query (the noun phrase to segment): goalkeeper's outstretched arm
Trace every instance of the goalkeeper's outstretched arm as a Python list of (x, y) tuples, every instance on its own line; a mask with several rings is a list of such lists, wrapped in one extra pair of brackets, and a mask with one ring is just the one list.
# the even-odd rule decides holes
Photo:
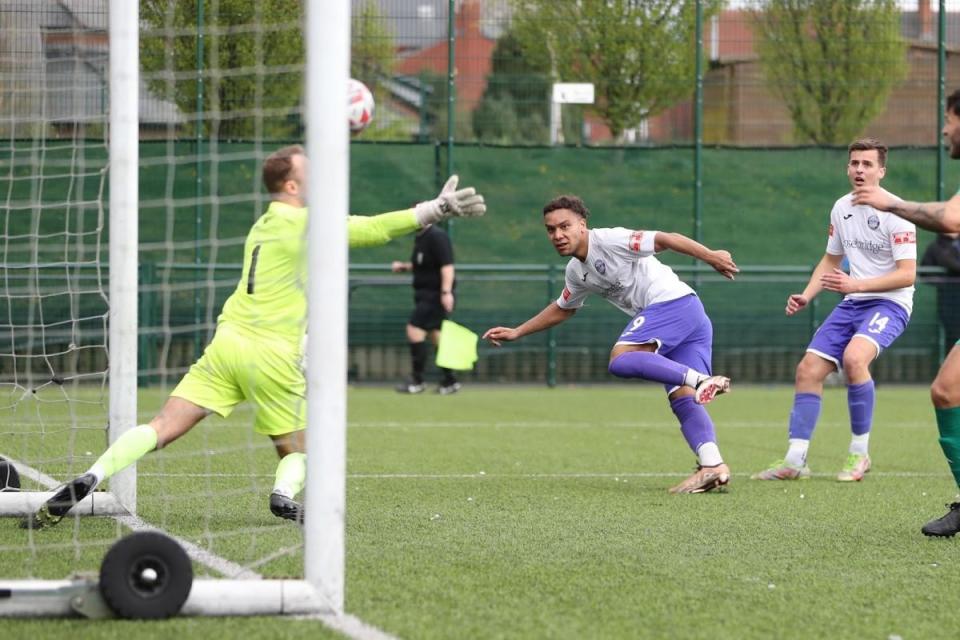
[(421, 228), (415, 217), (413, 208), (405, 210), (390, 212), (372, 216), (349, 216), (347, 225), (350, 248), (382, 246), (393, 239), (413, 232)]
[(448, 179), (440, 193), (435, 199), (419, 203), (414, 208), (371, 216), (349, 216), (348, 221), (349, 247), (369, 247), (383, 245), (396, 238), (452, 217), (476, 217), (484, 215), (486, 211), (485, 199), (471, 187), (457, 190), (458, 176), (454, 175)]

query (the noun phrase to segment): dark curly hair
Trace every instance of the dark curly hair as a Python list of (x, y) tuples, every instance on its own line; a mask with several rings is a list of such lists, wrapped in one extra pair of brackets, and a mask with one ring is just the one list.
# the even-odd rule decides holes
[(589, 210), (584, 203), (582, 199), (574, 195), (561, 195), (548, 202), (543, 208), (543, 216), (555, 210), (564, 209), (572, 211), (586, 220), (590, 214)]

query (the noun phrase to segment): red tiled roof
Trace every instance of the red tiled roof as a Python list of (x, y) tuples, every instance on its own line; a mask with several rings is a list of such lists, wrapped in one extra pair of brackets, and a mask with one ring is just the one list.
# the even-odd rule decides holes
[[(480, 26), (481, 7), (478, 0), (466, 0), (455, 18), (456, 38), (454, 49), (455, 82), (459, 109), (472, 110), (481, 99), (486, 88), (487, 78), (492, 70), (492, 55), (496, 42), (487, 38), (481, 33)], [(448, 48), (447, 40), (420, 50), (401, 59), (396, 67), (397, 73), (404, 75), (415, 75), (423, 71), (430, 71), (440, 75), (447, 74)]]

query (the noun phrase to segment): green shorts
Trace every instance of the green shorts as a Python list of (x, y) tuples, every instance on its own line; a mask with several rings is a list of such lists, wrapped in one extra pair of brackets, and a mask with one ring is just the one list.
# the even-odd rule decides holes
[(299, 363), (300, 355), (298, 347), (283, 341), (269, 341), (242, 333), (230, 325), (220, 325), (203, 355), (190, 369), (171, 394), (225, 417), (243, 400), (249, 400), (255, 409), (254, 429), (258, 433), (269, 435), (282, 435), (306, 428), (306, 412), (305, 379)]

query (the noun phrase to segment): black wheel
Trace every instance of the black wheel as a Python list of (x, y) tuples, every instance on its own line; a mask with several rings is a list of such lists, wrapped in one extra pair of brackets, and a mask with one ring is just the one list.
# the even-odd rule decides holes
[(115, 543), (104, 557), (100, 572), (99, 589), (108, 606), (121, 618), (150, 619), (167, 618), (178, 613), (189, 595), (193, 578), (191, 561), (180, 545), (166, 535), (152, 531), (132, 533)]
[(15, 492), (20, 491), (21, 487), (20, 478), (18, 473), (14, 465), (0, 456), (0, 492)]

